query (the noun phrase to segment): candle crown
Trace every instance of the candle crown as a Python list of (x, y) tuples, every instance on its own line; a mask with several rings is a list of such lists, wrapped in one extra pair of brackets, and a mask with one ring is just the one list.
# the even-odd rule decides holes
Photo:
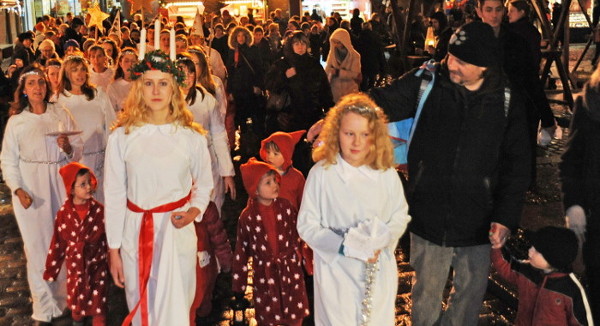
[(176, 80), (179, 85), (183, 85), (185, 80), (185, 76), (183, 72), (177, 66), (175, 62), (171, 60), (167, 54), (160, 50), (155, 50), (145, 54), (144, 59), (139, 62), (130, 69), (132, 73), (132, 79), (135, 80), (142, 76), (145, 71), (152, 70), (159, 70), (163, 72), (172, 74)]

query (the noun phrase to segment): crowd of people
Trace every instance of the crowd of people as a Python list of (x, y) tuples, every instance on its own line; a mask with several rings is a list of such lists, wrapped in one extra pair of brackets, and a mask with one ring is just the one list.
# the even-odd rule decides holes
[[(325, 18), (316, 12), (285, 18), (279, 8), (264, 22), (250, 16), (205, 15), (203, 24), (187, 27), (182, 18), (145, 22), (139, 13), (119, 26), (110, 23), (116, 12), (100, 26), (87, 27), (89, 17), (43, 17), (33, 31), (20, 34), (3, 84), (12, 97), (0, 155), (2, 175), (13, 195), (13, 207), (25, 249), (35, 325), (50, 325), (67, 312), (75, 325), (106, 325), (108, 284), (124, 288), (129, 312), (122, 325), (192, 325), (210, 313), (217, 273), (231, 273), (233, 300), (242, 302), (251, 286), (258, 325), (300, 325), (309, 320), (317, 325), (393, 325), (398, 277), (395, 250), (405, 231), (410, 238), (410, 263), (414, 270), (411, 319), (414, 325), (477, 325), (491, 267), (519, 289), (518, 325), (593, 325), (600, 313), (597, 206), (600, 201), (597, 100), (600, 89), (600, 70), (596, 70), (574, 109), (570, 143), (560, 167), (566, 210), (565, 227), (545, 227), (536, 232), (527, 261), (509, 261), (504, 244), (518, 226), (526, 191), (535, 185), (535, 147), (549, 143), (557, 127), (539, 78), (540, 36), (528, 19), (530, 11), (527, 1), (478, 0), (476, 21), (462, 24), (437, 11), (428, 18), (436, 39), (426, 49), (433, 61), (413, 69), (384, 86), (375, 86), (387, 70), (382, 45), (390, 39), (390, 29), (377, 13), (366, 23), (357, 8), (348, 22), (335, 13)], [(230, 245), (220, 216), (226, 195), (237, 198), (232, 155), (241, 154), (241, 178), (249, 199), (237, 222), (235, 246)], [(398, 173), (395, 146), (388, 133), (389, 124), (413, 118), (411, 129), (404, 173)], [(584, 286), (570, 271), (580, 250), (586, 267)], [(453, 273), (450, 299), (441, 309), (449, 273)], [(233, 151), (236, 129), (243, 149)]]

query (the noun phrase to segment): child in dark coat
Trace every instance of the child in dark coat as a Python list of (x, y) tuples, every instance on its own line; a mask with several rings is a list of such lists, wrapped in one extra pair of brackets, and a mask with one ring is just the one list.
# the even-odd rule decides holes
[(576, 235), (569, 229), (549, 226), (541, 229), (536, 233), (533, 239), (533, 245), (529, 250), (529, 260), (525, 262), (514, 261), (510, 263), (504, 259), (499, 245), (494, 245), (491, 253), (492, 265), (501, 277), (517, 286), (519, 295), (519, 304), (515, 325), (524, 326), (550, 326), (593, 325), (589, 304), (583, 288), (573, 273), (569, 273), (571, 264), (576, 258), (578, 247)]
[(248, 204), (239, 217), (235, 254), (233, 262), (233, 290), (237, 297), (246, 291), (248, 271), (247, 265), (248, 259), (252, 257), (254, 296), (254, 304), (259, 324), (267, 326), (274, 325), (300, 326), (304, 317), (309, 314), (309, 310), (302, 268), (302, 244), (296, 229), (297, 210), (289, 201), (279, 196), (279, 175), (269, 164), (252, 159), (241, 166), (242, 179), (249, 196)]
[(105, 325), (105, 314), (107, 310), (106, 294), (108, 277), (107, 248), (104, 217), (104, 207), (91, 196), (97, 185), (96, 179), (92, 171), (84, 165), (77, 162), (73, 162), (66, 165), (59, 170), (65, 186), (68, 197), (57, 213), (54, 233), (48, 253), (44, 275), (44, 279), (48, 281), (54, 281), (57, 277), (63, 264), (66, 259), (67, 277), (67, 303), (72, 312), (73, 325), (84, 325), (84, 318), (91, 317), (93, 326)]

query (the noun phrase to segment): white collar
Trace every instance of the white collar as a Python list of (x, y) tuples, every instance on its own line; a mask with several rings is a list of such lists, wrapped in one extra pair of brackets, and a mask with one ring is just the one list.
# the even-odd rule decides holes
[(367, 165), (362, 165), (358, 167), (353, 166), (343, 159), (340, 153), (338, 153), (336, 158), (337, 164), (333, 165), (335, 169), (345, 183), (346, 183), (354, 177), (363, 176), (368, 178), (374, 181), (376, 181), (381, 171), (373, 169)]

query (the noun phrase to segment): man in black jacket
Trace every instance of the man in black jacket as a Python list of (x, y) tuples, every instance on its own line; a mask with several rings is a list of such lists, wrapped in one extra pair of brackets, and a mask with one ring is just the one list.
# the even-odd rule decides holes
[[(434, 71), (433, 87), (426, 99), (411, 142), (408, 157), (408, 184), (406, 192), (409, 205), (411, 241), (410, 263), (416, 272), (412, 290), (412, 323), (416, 325), (476, 325), (487, 284), (490, 260), (490, 244), (503, 244), (512, 229), (516, 228), (520, 219), (522, 204), (529, 181), (530, 170), (529, 159), (531, 154), (527, 141), (526, 115), (521, 98), (511, 91), (510, 85), (498, 68), (497, 41), (490, 26), (479, 21), (464, 25), (451, 37), (447, 58)], [(384, 88), (374, 88), (370, 94), (393, 122), (415, 116), (423, 77), (418, 77), (411, 71)], [(451, 267), (454, 272), (454, 288), (446, 310), (442, 315), (441, 304), (444, 290)]]

